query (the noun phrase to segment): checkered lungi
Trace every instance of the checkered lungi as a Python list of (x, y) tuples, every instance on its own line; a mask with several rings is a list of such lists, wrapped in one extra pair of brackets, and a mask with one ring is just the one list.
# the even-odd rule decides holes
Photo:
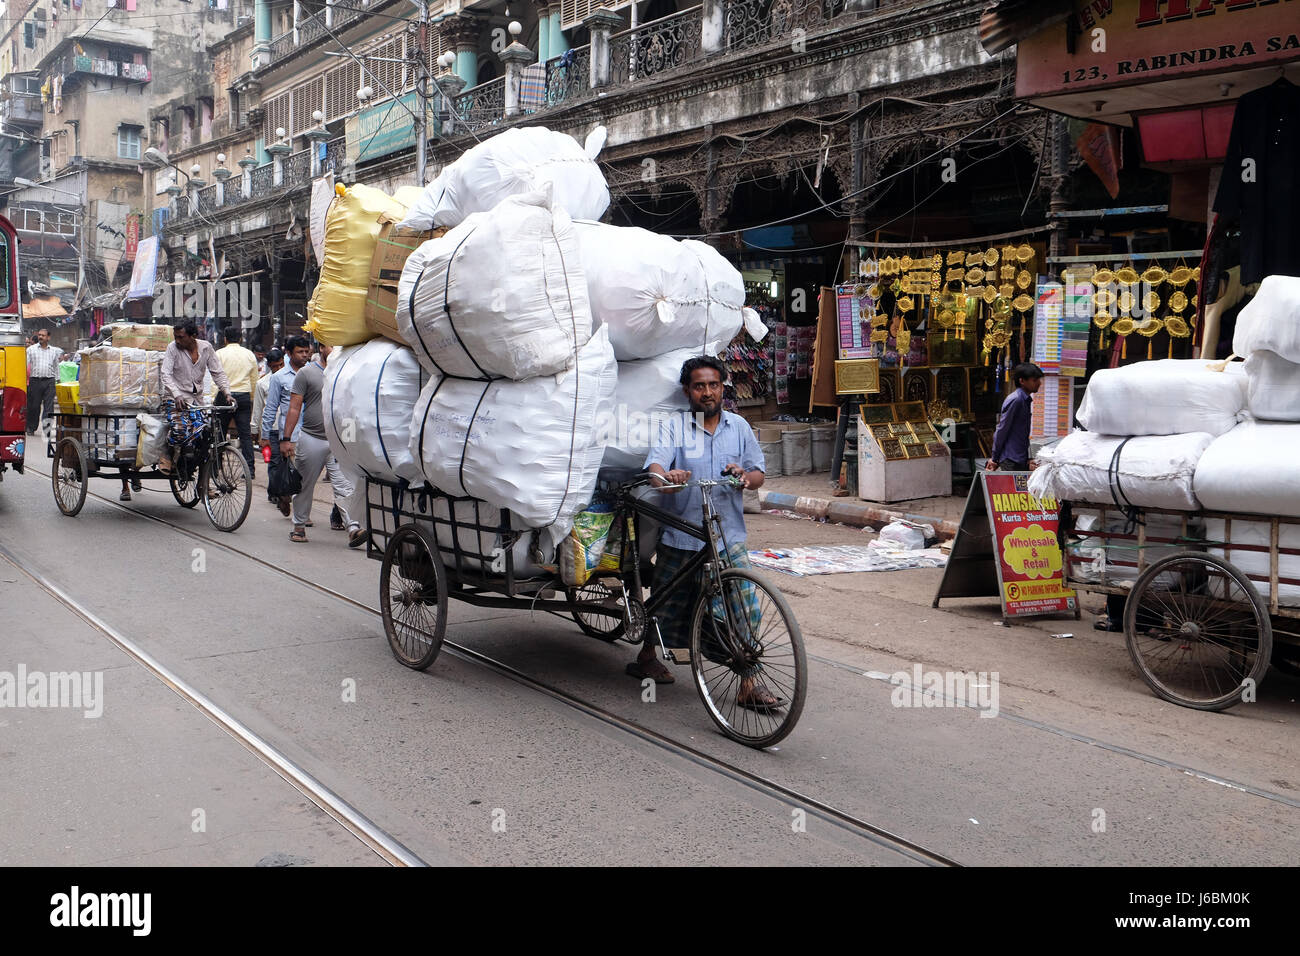
[[(693, 586), (680, 586), (670, 593), (656, 612), (665, 647), (689, 648), (693, 613), (700, 593), (702, 574), (697, 576)], [(653, 596), (697, 553), (660, 544), (656, 550), (651, 586)], [(759, 632), (761, 613), (757, 593), (752, 586), (746, 584), (737, 589), (731, 589), (728, 595), (732, 614), (736, 619), (749, 618), (751, 635)], [(722, 555), (725, 564), (729, 567), (751, 569), (746, 544), (742, 542), (730, 546)], [(719, 620), (725, 619), (720, 598), (714, 597), (712, 613)], [(740, 675), (746, 678), (758, 673), (762, 668), (755, 668), (753, 672)]]

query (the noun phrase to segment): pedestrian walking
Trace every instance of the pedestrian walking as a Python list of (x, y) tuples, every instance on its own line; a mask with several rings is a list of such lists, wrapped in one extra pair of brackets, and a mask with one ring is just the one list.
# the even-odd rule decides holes
[[(296, 440), (281, 440), (281, 453), (285, 456), (293, 455), (295, 466), (302, 478), (302, 489), (292, 500), (294, 527), (289, 538), (295, 542), (307, 542), (306, 528), (310, 523), (314, 489), (323, 469), (327, 472), (342, 522), (349, 532), (349, 540), (355, 540), (363, 533), (359, 522), (351, 518), (346, 509), (356, 490), (354, 483), (349, 479), (332, 455), (324, 427), (323, 407), (324, 365), (331, 350), (330, 346), (322, 344), (317, 358), (297, 372), (292, 382), (290, 406), (285, 418), (284, 431)], [(301, 430), (294, 434), (300, 424)]]
[[(261, 422), (261, 437), (272, 449), (271, 468), (276, 468), (281, 460), (281, 440), (285, 418), (290, 404), (292, 383), (297, 372), (307, 364), (311, 353), (310, 345), (306, 337), (294, 336), (285, 341), (285, 361), (281, 369), (271, 376)], [(290, 500), (287, 496), (278, 499), (268, 494), (268, 500), (277, 504), (285, 516), (290, 515)]]
[(1030, 470), (1029, 442), (1032, 419), (1032, 396), (1042, 387), (1043, 371), (1035, 364), (1025, 362), (1015, 366), (1012, 373), (1012, 379), (1018, 387), (1003, 402), (994, 436), (992, 453), (987, 466), (989, 470), (1015, 471), (1022, 472)]
[(250, 470), (250, 476), (255, 476), (256, 470), (250, 427), (252, 408), (252, 394), (256, 386), (258, 366), (255, 354), (240, 344), (241, 331), (233, 326), (225, 329), (224, 336), (226, 345), (216, 352), (230, 383), (231, 394), (236, 407), (233, 412), (220, 413), (219, 421), (221, 434), (225, 436), (231, 419), (235, 422), (241, 449)]
[(282, 350), (273, 347), (267, 354), (266, 370), (260, 374), (257, 384), (254, 389), (251, 420), (256, 426), (258, 430), (258, 447), (264, 447), (269, 443), (261, 437), (261, 424), (268, 397), (271, 376), (282, 368), (284, 363)]
[(36, 334), (36, 343), (27, 348), (28, 383), (27, 398), (27, 434), (36, 435), (44, 422), (52, 416), (60, 351), (49, 345), (49, 330), (41, 329)]
[[(692, 476), (707, 477), (730, 475), (740, 479), (746, 489), (758, 489), (764, 482), (765, 461), (751, 428), (739, 415), (723, 410), (725, 366), (713, 357), (694, 357), (683, 363), (680, 379), (691, 413), (680, 412), (663, 422), (645, 463), (655, 487), (686, 484)], [(657, 615), (665, 647), (689, 648), (692, 615), (702, 582), (698, 578), (694, 588), (684, 586), (671, 593)], [(668, 527), (657, 547), (651, 584), (652, 595), (670, 581), (677, 571), (705, 545), (704, 540)], [(749, 568), (742, 494), (718, 494), (715, 503), (727, 549), (722, 559), (731, 567)], [(757, 673), (741, 675), (736, 701), (743, 707), (762, 712), (774, 710), (786, 704), (765, 687)], [(671, 673), (657, 658), (649, 628), (640, 655), (625, 669), (630, 676), (663, 684), (675, 682)], [(697, 487), (666, 490), (662, 507), (693, 523), (699, 521), (703, 492)], [(740, 613), (753, 612), (746, 606)]]

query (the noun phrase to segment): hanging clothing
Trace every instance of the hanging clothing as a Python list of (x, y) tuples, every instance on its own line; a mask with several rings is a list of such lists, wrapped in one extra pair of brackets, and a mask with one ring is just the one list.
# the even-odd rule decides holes
[(1272, 274), (1300, 276), (1300, 219), (1295, 212), (1300, 203), (1300, 166), (1295, 159), (1300, 153), (1300, 87), (1284, 79), (1241, 96), (1236, 109), (1222, 176), (1214, 207), (1226, 224), (1238, 224), (1241, 229), (1241, 283), (1248, 286)]

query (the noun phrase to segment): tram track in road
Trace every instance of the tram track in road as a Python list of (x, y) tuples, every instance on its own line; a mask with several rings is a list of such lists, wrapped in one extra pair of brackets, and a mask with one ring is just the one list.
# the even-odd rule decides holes
[[(961, 867), (959, 862), (821, 800), (681, 742), (527, 674), (470, 647), (445, 638), (442, 650), (465, 662), (483, 667), (577, 712), (760, 795), (787, 804), (846, 833), (926, 866)], [(279, 759), (273, 760), (230, 727), (239, 722), (177, 677), (71, 597), (0, 544), (0, 553), (58, 600), (142, 664), (200, 710), (210, 716), (284, 776), (280, 762), (293, 766), (341, 804), (343, 800), (277, 751), (270, 743), (256, 739)], [(87, 497), (164, 527), (199, 542), (243, 558), (307, 588), (379, 618), (379, 609), (218, 539), (89, 491)], [(285, 777), (338, 820), (335, 809), (319, 801), (317, 791), (305, 789), (295, 778)], [(214, 712), (226, 716), (230, 724), (215, 716)], [(412, 853), (414, 866), (422, 864)], [(357, 833), (344, 819), (339, 821)], [(244, 727), (249, 739), (256, 737)]]
[(257, 734), (206, 695), (164, 665), (135, 642), (107, 623), (4, 545), (0, 543), (0, 556), (94, 630), (107, 638), (134, 661), (233, 737), (255, 756), (389, 864), (396, 866), (426, 866), (425, 862), (359, 810), (261, 736)]

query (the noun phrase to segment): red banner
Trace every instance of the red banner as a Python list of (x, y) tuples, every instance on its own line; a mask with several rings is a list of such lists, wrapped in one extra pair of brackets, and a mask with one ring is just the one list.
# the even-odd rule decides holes
[(134, 261), (139, 240), (141, 224), (139, 214), (129, 214), (126, 220), (126, 233), (124, 257), (126, 261)]
[(1073, 590), (1065, 586), (1062, 553), (1058, 543), (1058, 502), (1051, 498), (1039, 499), (1027, 492), (1027, 473), (985, 473), (984, 481), (1002, 592), (1000, 596), (1006, 617), (1028, 616), (1076, 610), (1077, 598)]

